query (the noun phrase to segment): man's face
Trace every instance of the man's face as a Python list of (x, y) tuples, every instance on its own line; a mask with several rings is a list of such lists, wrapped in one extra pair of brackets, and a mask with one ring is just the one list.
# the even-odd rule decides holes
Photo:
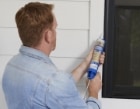
[(55, 16), (54, 17), (53, 26), (51, 30), (52, 32), (52, 49), (53, 51), (56, 47), (56, 32), (57, 22)]

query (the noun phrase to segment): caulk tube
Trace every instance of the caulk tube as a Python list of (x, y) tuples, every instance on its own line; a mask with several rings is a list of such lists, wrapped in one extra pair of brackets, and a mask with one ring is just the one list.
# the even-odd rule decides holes
[(93, 57), (88, 70), (87, 73), (88, 71), (88, 79), (90, 79), (90, 80), (94, 78), (97, 72), (98, 68), (100, 64), (99, 60), (100, 56), (103, 51), (105, 42), (103, 39), (100, 38), (96, 40), (96, 43), (94, 48)]

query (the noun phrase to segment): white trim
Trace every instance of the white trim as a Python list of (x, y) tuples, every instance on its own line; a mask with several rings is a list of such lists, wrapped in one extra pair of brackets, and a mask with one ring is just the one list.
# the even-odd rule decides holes
[(104, 0), (90, 0), (90, 18), (89, 16), (90, 20), (89, 20), (90, 22), (89, 27), (90, 25), (89, 30), (89, 45), (90, 47), (99, 36), (100, 35), (103, 33), (104, 21)]

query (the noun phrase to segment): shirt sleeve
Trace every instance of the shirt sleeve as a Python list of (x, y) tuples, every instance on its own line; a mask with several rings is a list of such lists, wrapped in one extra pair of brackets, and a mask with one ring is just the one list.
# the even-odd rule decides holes
[(89, 97), (86, 102), (88, 106), (88, 109), (101, 109), (101, 105), (100, 101), (95, 98), (91, 97)]
[(53, 109), (101, 109), (101, 107), (100, 102), (96, 99), (92, 97), (89, 97), (86, 102), (84, 99), (82, 99), (78, 91), (74, 81), (72, 75), (65, 73), (59, 72), (59, 74), (56, 74), (50, 82), (49, 88), (47, 92), (46, 93), (46, 104), (48, 108)]

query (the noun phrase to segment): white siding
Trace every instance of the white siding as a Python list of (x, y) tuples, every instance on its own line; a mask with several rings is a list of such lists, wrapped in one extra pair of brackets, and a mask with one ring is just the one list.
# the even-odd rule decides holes
[[(65, 29), (89, 29), (89, 2), (85, 1), (81, 2), (77, 2), (59, 1), (47, 1), (43, 0), (45, 1), (41, 1), (39, 2), (53, 3), (55, 5), (54, 12), (57, 17), (58, 23), (59, 21), (58, 28)], [(14, 0), (10, 1), (1, 0), (0, 3), (0, 7), (1, 7), (0, 11), (1, 15), (0, 20), (0, 27), (16, 27), (15, 20), (15, 15), (18, 9), (31, 0), (26, 0), (18, 1)]]
[(16, 28), (0, 28), (0, 55), (13, 55), (17, 53), (19, 48), (21, 44), (21, 42), (18, 36), (18, 33)]
[[(88, 47), (88, 31), (86, 30), (62, 30), (58, 29), (57, 32), (57, 46), (56, 50), (50, 55), (57, 57), (84, 57), (85, 53), (85, 49), (86, 51)], [(19, 38), (18, 33), (16, 28), (0, 28), (0, 55), (13, 55), (17, 53), (19, 48), (21, 44), (21, 42)]]
[(58, 30), (57, 35), (57, 44), (56, 49), (54, 52), (53, 51), (51, 56), (62, 57), (84, 57), (85, 53), (85, 49), (86, 51), (88, 47), (88, 31), (86, 30)]

